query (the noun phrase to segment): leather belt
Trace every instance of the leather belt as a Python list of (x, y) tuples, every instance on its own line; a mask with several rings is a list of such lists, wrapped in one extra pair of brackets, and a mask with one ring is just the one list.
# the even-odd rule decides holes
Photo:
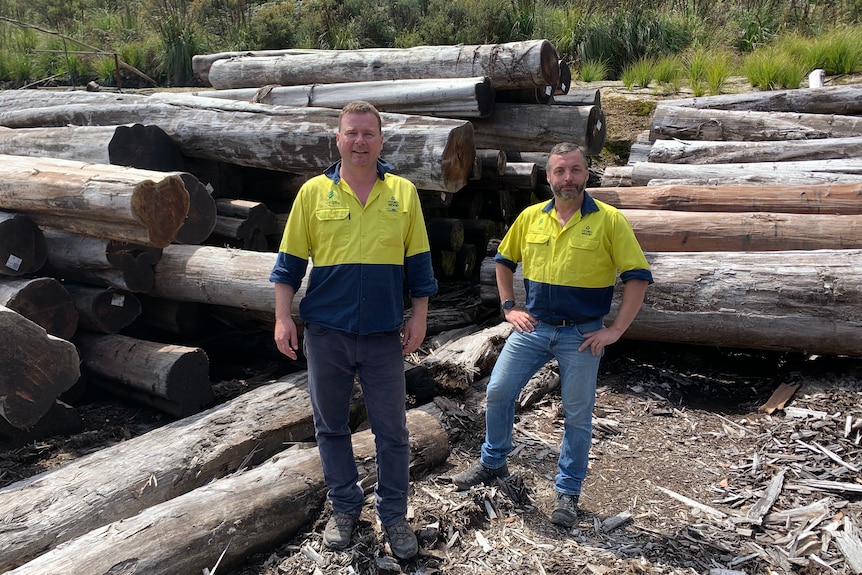
[(559, 322), (555, 322), (543, 321), (543, 323), (553, 327), (565, 327), (577, 325), (593, 321), (598, 318), (578, 318), (574, 319), (569, 319), (563, 320)]

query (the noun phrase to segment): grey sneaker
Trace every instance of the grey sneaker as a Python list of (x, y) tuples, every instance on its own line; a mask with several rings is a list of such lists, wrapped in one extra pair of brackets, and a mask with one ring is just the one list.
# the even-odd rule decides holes
[(403, 519), (393, 525), (389, 526), (384, 526), (384, 530), (388, 539), (393, 554), (400, 559), (409, 559), (415, 557), (418, 552), (418, 542), (415, 534), (406, 519)]
[(345, 513), (333, 512), (325, 527), (323, 535), (323, 541), (326, 547), (332, 549), (341, 550), (345, 548), (349, 545), (357, 519), (355, 516)]
[(579, 495), (568, 495), (557, 492), (555, 507), (551, 516), (551, 522), (557, 525), (567, 528), (573, 527), (577, 521), (577, 508)]
[(480, 483), (489, 484), (493, 483), (498, 478), (504, 478), (510, 475), (506, 464), (499, 468), (493, 469), (485, 467), (481, 462), (477, 462), (466, 470), (451, 477), (452, 482), (457, 486), (459, 490), (465, 490)]

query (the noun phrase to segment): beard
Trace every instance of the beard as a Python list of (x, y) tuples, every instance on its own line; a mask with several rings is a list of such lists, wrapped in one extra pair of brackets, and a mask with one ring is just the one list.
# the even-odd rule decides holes
[(582, 196), (586, 186), (586, 181), (584, 184), (573, 188), (566, 188), (562, 185), (556, 186), (551, 186), (554, 197), (563, 200), (576, 200)]

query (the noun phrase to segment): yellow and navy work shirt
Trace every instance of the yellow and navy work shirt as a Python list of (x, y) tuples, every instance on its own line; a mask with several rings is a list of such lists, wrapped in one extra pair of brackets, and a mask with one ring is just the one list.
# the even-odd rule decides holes
[(364, 206), (347, 183), (340, 179), (340, 160), (321, 174), (307, 181), (299, 191), (291, 209), (270, 281), (289, 284), (298, 290), (305, 275), (309, 258), (313, 264), (306, 291), (300, 302), (299, 311), (303, 321), (361, 335), (398, 330), (403, 323), (405, 294), (411, 297), (425, 297), (437, 293), (437, 283), (433, 275), (428, 238), (419, 198), (415, 187), (409, 180), (389, 173), (390, 165), (378, 160), (378, 178)]
[(516, 219), (500, 244), (495, 260), (515, 271), (518, 262), (522, 262), (526, 296), (525, 309), (540, 320), (549, 323), (559, 323), (564, 320), (585, 321), (602, 317), (609, 312), (618, 271), (623, 282), (633, 279), (653, 281), (648, 263), (629, 223), (620, 211), (614, 207), (594, 199), (585, 192), (583, 206), (562, 227), (556, 214), (554, 200), (526, 208)]

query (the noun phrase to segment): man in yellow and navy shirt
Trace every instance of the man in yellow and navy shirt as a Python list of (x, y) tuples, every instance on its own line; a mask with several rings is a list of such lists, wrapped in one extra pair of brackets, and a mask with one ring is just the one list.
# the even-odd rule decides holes
[[(577, 522), (577, 503), (586, 474), (592, 429), (591, 423), (599, 364), (605, 347), (617, 341), (629, 327), (642, 305), (647, 286), (653, 281), (649, 266), (627, 220), (617, 209), (592, 198), (585, 192), (588, 170), (583, 152), (573, 143), (559, 143), (550, 151), (546, 175), (554, 196), (551, 201), (526, 208), (517, 218), (498, 247), (496, 273), (503, 314), (514, 327), (494, 367), (486, 391), (486, 435), (478, 463), (451, 478), (460, 489), (508, 476), (507, 455), (512, 446), (515, 402), (526, 383), (549, 359), (558, 359), (565, 424), (555, 483), (556, 500), (550, 521), (569, 529)], [(621, 304), (612, 324), (605, 327), (602, 320), (610, 310), (617, 273), (625, 284)], [(523, 266), (526, 300), (521, 308), (514, 300), (514, 272), (519, 261)]]
[[(346, 105), (341, 111), (336, 141), (341, 160), (304, 184), (299, 191), (288, 218), (276, 263), (270, 277), (276, 288), (275, 341), (280, 351), (292, 359), (297, 359), (298, 331), (291, 313), (295, 294), (305, 275), (309, 258), (313, 264), (305, 294), (299, 303), (299, 314), (304, 324), (303, 341), (317, 442), (332, 510), (322, 538), (328, 547), (341, 550), (349, 545), (364, 499), (352, 448), (349, 412), (355, 375), (359, 379), (377, 449), (376, 510), (395, 556), (406, 560), (419, 552), (416, 537), (406, 519), (410, 452), (406, 416), (406, 388), (402, 356), (416, 350), (425, 338), (428, 300), (438, 289), (432, 270), (428, 239), (416, 186), (404, 178), (388, 173), (392, 167), (378, 159), (383, 145), (381, 117), (374, 106), (360, 100)], [(412, 316), (404, 323), (405, 289), (412, 302)]]

